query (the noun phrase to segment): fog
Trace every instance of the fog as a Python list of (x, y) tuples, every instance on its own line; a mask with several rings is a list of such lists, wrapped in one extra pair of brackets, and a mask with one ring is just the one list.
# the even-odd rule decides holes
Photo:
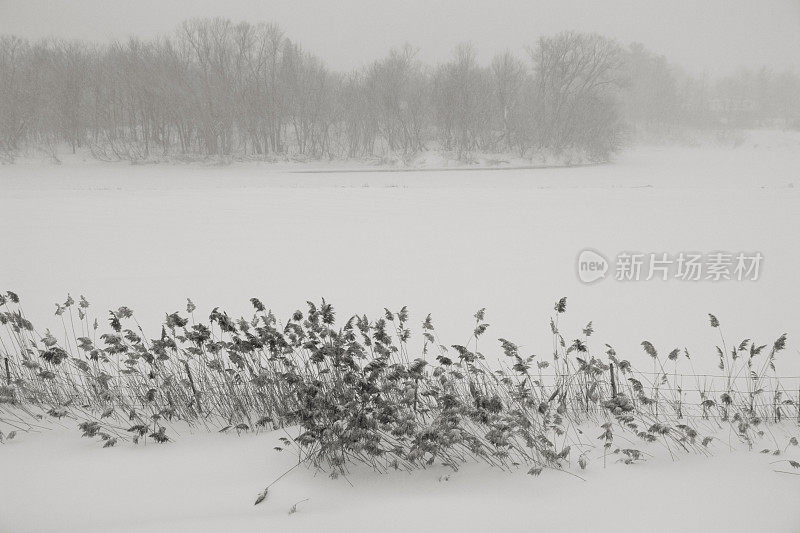
[(0, 0), (0, 34), (12, 34), (30, 38), (54, 37), (100, 40), (124, 39), (133, 34), (145, 38), (170, 32), (185, 18), (221, 16), (234, 20), (277, 22), (291, 38), (303, 43), (306, 49), (323, 59), (332, 69), (343, 71), (363, 66), (391, 49), (407, 42), (420, 48), (420, 59), (432, 63), (448, 58), (458, 43), (468, 41), (474, 45), (480, 61), (487, 63), (495, 52), (507, 49), (518, 52), (541, 36), (567, 30), (601, 33), (625, 43), (637, 41), (693, 72), (722, 76), (742, 67), (800, 71), (800, 3), (796, 0), (722, 0), (688, 1), (616, 0), (588, 3), (571, 0), (552, 2), (524, 0), (473, 1), (449, 0), (426, 2), (421, 0), (387, 1), (354, 0), (326, 1), (283, 1), (233, 0), (224, 3), (207, 0), (140, 0), (133, 2), (122, 0), (42, 0), (16, 1)]

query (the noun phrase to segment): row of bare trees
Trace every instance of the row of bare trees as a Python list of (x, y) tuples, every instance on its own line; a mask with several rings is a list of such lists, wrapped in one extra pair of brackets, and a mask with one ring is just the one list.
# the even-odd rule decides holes
[(407, 156), (434, 147), (456, 153), (459, 158), (474, 152), (513, 152), (522, 155), (576, 151), (596, 160), (605, 159), (619, 147), (624, 132), (632, 127), (661, 128), (716, 112), (714, 94), (727, 94), (719, 107), (751, 110), (750, 95), (768, 85), (771, 105), (775, 106), (777, 91), (787, 103), (772, 112), (774, 116), (788, 117), (793, 111), (792, 77), (780, 80), (766, 73), (759, 88), (746, 91), (732, 81), (722, 85), (725, 92), (708, 90), (709, 82), (682, 75), (660, 58), (637, 46), (626, 48), (598, 35), (567, 33), (541, 38), (522, 60), (508, 52), (496, 56), (487, 67), (479, 64), (470, 45), (460, 45), (448, 62), (433, 66), (422, 65), (411, 46), (395, 50), (361, 70), (346, 74), (334, 72), (271, 24), (233, 23), (222, 18), (187, 21), (170, 37), (104, 45), (48, 40), (33, 43), (14, 37), (0, 37), (0, 152), (13, 153), (32, 147), (53, 150), (64, 143), (74, 152), (83, 148), (102, 158), (136, 159), (167, 155), (305, 156), (312, 158), (350, 158), (399, 154)]
[(706, 74), (694, 76), (667, 62), (666, 58), (649, 52), (640, 44), (633, 44), (625, 50), (626, 83), (622, 94), (620, 111), (629, 130), (661, 131), (677, 128), (754, 128), (763, 127), (800, 129), (800, 76), (791, 72), (776, 73), (766, 68), (757, 70), (743, 69), (730, 75), (714, 79)]

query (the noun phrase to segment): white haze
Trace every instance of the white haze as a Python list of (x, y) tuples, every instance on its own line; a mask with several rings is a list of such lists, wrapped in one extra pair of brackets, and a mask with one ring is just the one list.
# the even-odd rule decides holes
[(485, 1), (439, 0), (431, 3), (421, 0), (386, 1), (356, 0), (323, 1), (271, 0), (235, 0), (220, 2), (213, 0), (139, 0), (132, 2), (121, 0), (39, 0), (17, 1), (0, 0), (0, 34), (14, 34), (32, 38), (55, 37), (94, 40), (123, 40), (131, 35), (146, 38), (169, 33), (185, 18), (222, 16), (234, 20), (277, 22), (289, 36), (326, 61), (331, 68), (344, 71), (363, 66), (390, 49), (408, 42), (420, 49), (420, 58), (429, 63), (447, 58), (459, 42), (472, 42), (484, 62), (496, 52), (506, 49), (520, 52), (542, 35), (568, 30), (597, 32), (624, 42), (639, 42), (691, 71), (723, 76), (742, 67), (800, 71), (800, 3), (796, 0), (716, 0), (692, 1), (614, 0), (590, 3), (574, 1), (509, 0)]

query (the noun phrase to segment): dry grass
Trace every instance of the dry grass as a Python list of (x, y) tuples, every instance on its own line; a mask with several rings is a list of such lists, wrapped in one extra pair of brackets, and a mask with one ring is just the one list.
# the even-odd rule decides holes
[[(594, 428), (590, 440), (602, 443), (604, 464), (608, 457), (630, 464), (647, 456), (634, 442), (662, 444), (670, 453), (707, 453), (715, 431), (728, 424), (736, 437), (752, 448), (771, 423), (800, 418), (792, 392), (784, 389), (774, 366), (785, 345), (786, 334), (769, 346), (745, 340), (729, 346), (718, 320), (710, 315), (711, 326), (720, 331), (719, 375), (713, 376), (684, 372), (693, 365), (689, 352), (676, 349), (662, 357), (648, 340), (641, 344), (654, 363), (652, 371), (639, 371), (607, 345), (600, 354), (590, 349), (591, 322), (569, 343), (559, 327), (559, 319), (566, 311), (566, 298), (556, 303), (551, 324), (554, 350), (549, 358), (524, 355), (513, 341), (499, 339), (503, 361), (490, 365), (477, 347), (489, 329), (483, 309), (476, 314), (472, 336), (467, 344), (445, 346), (439, 342), (430, 316), (421, 324), (422, 350), (413, 354), (408, 346), (412, 333), (406, 308), (374, 319), (356, 315), (337, 326), (334, 308), (324, 300), (295, 313), (283, 324), (256, 298), (252, 318), (235, 320), (216, 308), (205, 322), (195, 319), (195, 306), (188, 300), (186, 314), (168, 314), (158, 338), (148, 340), (127, 307), (109, 312), (107, 332), (90, 315), (90, 305), (83, 297), (56, 306), (64, 331), (63, 343), (48, 331), (39, 331), (28, 321), (15, 293), (0, 296), (0, 347), (5, 385), (0, 386), (0, 422), (18, 432), (33, 429), (46, 417), (74, 420), (82, 434), (109, 447), (122, 441), (167, 443), (177, 421), (227, 433), (295, 427), (296, 432), (286, 432), (277, 450), (293, 449), (302, 463), (328, 472), (333, 476), (346, 475), (351, 464), (364, 464), (379, 472), (441, 464), (457, 469), (463, 462), (478, 460), (507, 470), (523, 466), (533, 475), (575, 462), (584, 470), (592, 444), (585, 442), (587, 428)], [(777, 441), (767, 452), (780, 455), (781, 445)]]

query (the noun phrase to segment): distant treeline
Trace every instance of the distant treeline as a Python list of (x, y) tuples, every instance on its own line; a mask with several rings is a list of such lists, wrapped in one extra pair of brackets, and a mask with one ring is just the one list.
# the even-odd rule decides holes
[(748, 127), (766, 125), (800, 128), (800, 79), (795, 74), (748, 71), (720, 80), (689, 76), (639, 45), (624, 46), (596, 34), (563, 33), (540, 38), (521, 58), (507, 51), (494, 57), (489, 65), (479, 64), (470, 45), (459, 45), (449, 61), (435, 65), (422, 65), (411, 46), (399, 49), (353, 73), (331, 72), (321, 60), (309, 54), (272, 24), (233, 23), (219, 18), (184, 22), (172, 36), (146, 41), (137, 39), (105, 45), (49, 39), (33, 43), (13, 36), (0, 38), (0, 153), (10, 156), (32, 149), (54, 151), (65, 144), (73, 151), (88, 148), (97, 158), (132, 159), (177, 155), (196, 156), (216, 155), (267, 158), (290, 155), (314, 158), (355, 158), (396, 154), (408, 156), (433, 147), (452, 152), (460, 158), (475, 152), (512, 152), (519, 155), (576, 153), (591, 160), (603, 160), (620, 147), (626, 132), (667, 134), (688, 127)]

